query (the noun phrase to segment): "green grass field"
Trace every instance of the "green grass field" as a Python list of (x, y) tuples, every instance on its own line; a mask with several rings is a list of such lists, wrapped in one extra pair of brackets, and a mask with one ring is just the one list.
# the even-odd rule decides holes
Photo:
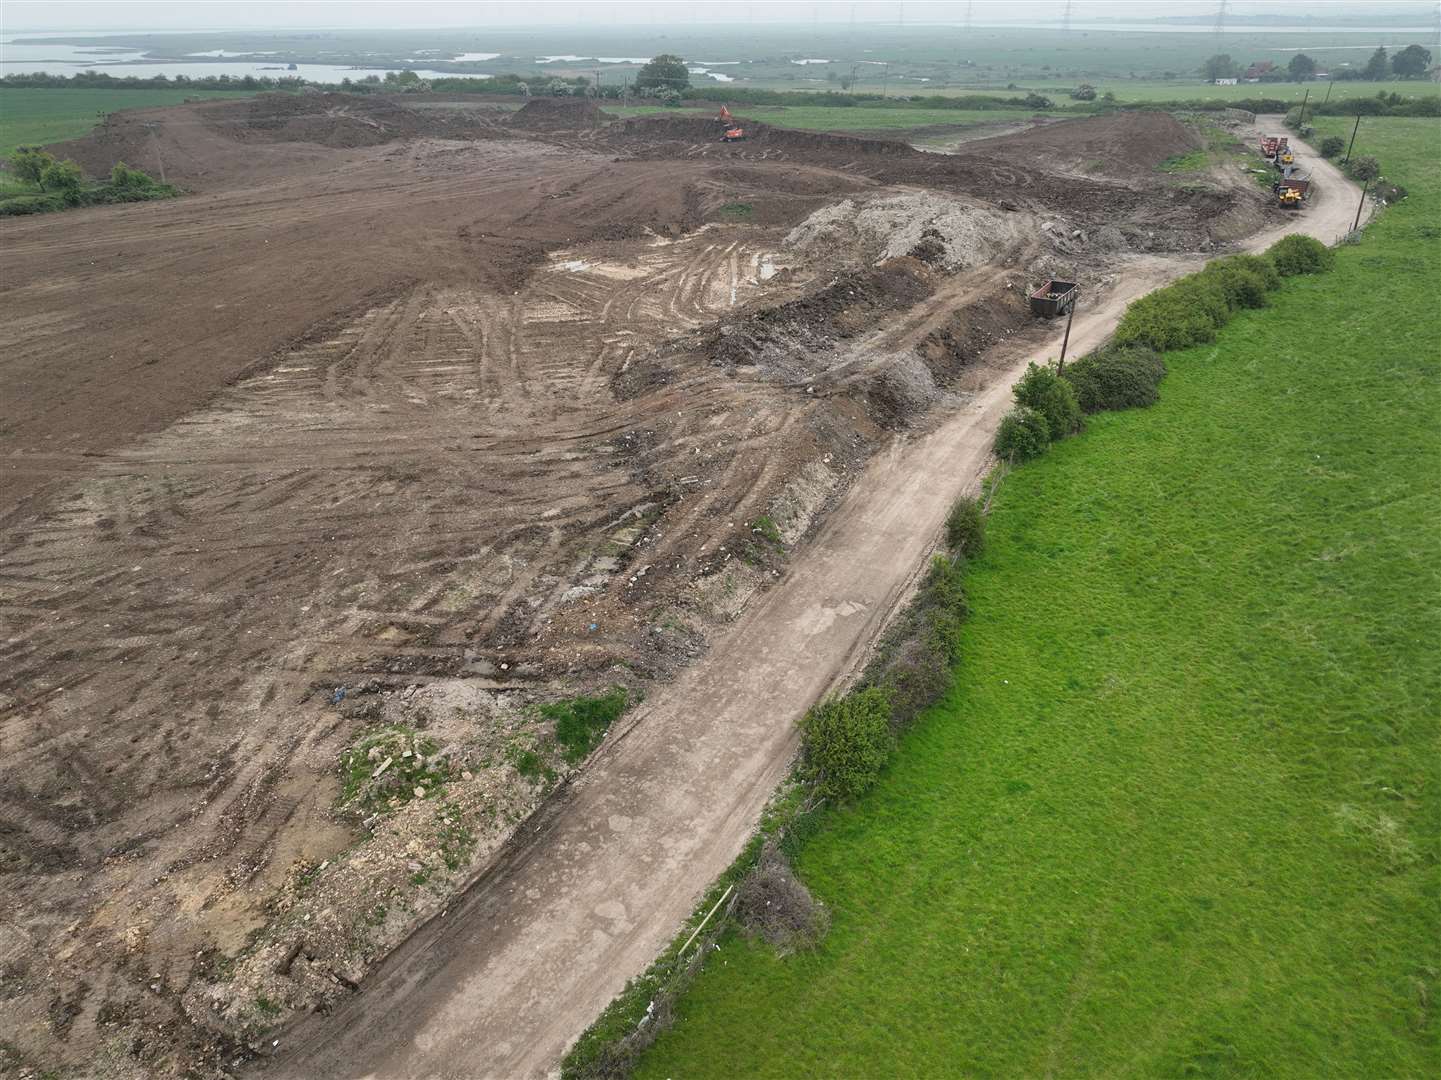
[[(1425, 81), (1357, 82), (1312, 83), (1243, 83), (1233, 86), (1219, 86), (1194, 80), (1156, 81), (1118, 79), (1093, 82), (1099, 94), (1113, 92), (1119, 102), (1214, 100), (1230, 101), (1248, 98), (1273, 98), (1300, 103), (1309, 89), (1311, 104), (1326, 100), (1329, 88), (1329, 101), (1375, 97), (1378, 92), (1395, 93), (1407, 98), (1441, 97), (1441, 84)], [(1070, 100), (1065, 96), (1075, 83), (1045, 83), (1037, 89), (1060, 102)]]
[(1172, 354), (1158, 407), (1094, 418), (1088, 431), (1006, 479), (989, 524), (990, 547), (968, 576), (972, 603), (957, 690), (910, 734), (879, 786), (855, 806), (833, 811), (800, 855), (798, 871), (834, 911), (833, 929), (818, 951), (778, 960), (768, 949), (730, 934), (678, 1009), (678, 1021), (641, 1062), (642, 1077), (816, 1076), (1413, 1077), (1436, 1075), (1441, 985), (1438, 839), (1441, 835), (1441, 664), (1441, 359), (1432, 286), (1441, 270), (1441, 121), (1385, 119), (1364, 126), (1359, 146), (1413, 193), (1340, 253), (1334, 273), (1288, 282), (1269, 309), (1239, 316), (1213, 345)]
[(125, 109), (154, 107), (178, 104), (190, 99), (249, 96), (245, 91), (163, 90), (95, 90), (87, 89), (7, 88), (0, 91), (0, 157), (7, 156), (19, 145), (43, 145), (84, 135), (102, 121), (104, 113)]

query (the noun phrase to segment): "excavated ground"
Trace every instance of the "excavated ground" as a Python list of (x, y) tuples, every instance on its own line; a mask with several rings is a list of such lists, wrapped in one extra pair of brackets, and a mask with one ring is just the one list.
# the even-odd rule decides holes
[[(96, 173), (122, 158), (196, 192), (176, 201), (7, 222), (0, 388), (8, 407), (0, 439), (0, 627), (9, 661), (0, 676), (6, 768), (0, 784), (0, 895), (17, 917), (0, 929), (0, 978), (14, 1062), (105, 1066), (114, 1075), (151, 1075), (227, 1060), (274, 1021), (348, 993), (371, 964), (478, 872), (568, 768), (529, 703), (619, 683), (634, 692), (699, 656), (711, 631), (775, 576), (872, 452), (985, 384), (991, 349), (1031, 328), (1023, 294), (1037, 276), (1113, 264), (1131, 250), (1203, 250), (1226, 238), (1216, 223), (1253, 212), (1258, 196), (1237, 185), (1180, 191), (1051, 170), (1059, 137), (1117, 145), (1180, 137), (1149, 119), (1112, 118), (947, 157), (886, 143), (752, 127), (749, 143), (719, 144), (714, 123), (678, 118), (604, 124), (593, 107), (546, 104), (512, 120), (340, 95), (303, 95), (115, 115), (91, 137), (59, 148)], [(379, 723), (420, 728), (444, 747), (445, 792), (369, 816), (335, 814), (341, 752)]]

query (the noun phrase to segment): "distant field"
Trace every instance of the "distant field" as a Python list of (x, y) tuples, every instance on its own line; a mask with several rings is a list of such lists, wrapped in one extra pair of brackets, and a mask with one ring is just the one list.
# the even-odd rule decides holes
[[(1331, 101), (1360, 97), (1374, 97), (1378, 92), (1397, 93), (1405, 97), (1441, 97), (1441, 84), (1426, 81), (1358, 82), (1264, 83), (1220, 86), (1194, 81), (1101, 80), (1093, 83), (1099, 93), (1112, 92), (1122, 102), (1182, 100), (1234, 100), (1246, 98), (1275, 98), (1299, 103), (1309, 89), (1312, 103), (1326, 100), (1329, 87)], [(1041, 85), (1039, 92), (1057, 98), (1058, 104), (1076, 83), (1058, 84), (1048, 82)]]
[[(1418, 316), (1441, 269), (1435, 222), (1441, 219), (1441, 120), (1385, 118), (1363, 123), (1358, 147), (1413, 192), (1339, 253), (1335, 272), (1287, 284), (1268, 309), (1239, 316), (1213, 344), (1170, 355), (1160, 405), (1093, 418), (1088, 431), (1007, 478), (990, 521), (988, 550), (967, 576), (973, 617), (963, 632), (957, 690), (910, 734), (878, 788), (852, 807), (832, 811), (801, 852), (797, 870), (833, 911), (832, 929), (817, 951), (778, 959), (770, 949), (730, 933), (677, 1010), (677, 1023), (641, 1061), (641, 1078), (865, 1076), (1305, 1078), (1434, 1076), (1441, 991), (1441, 918), (1437, 906), (1441, 797), (1437, 776), (1441, 567), (1441, 377), (1432, 318)], [(1349, 132), (1341, 117), (1317, 119), (1323, 134)]]
[(155, 107), (176, 104), (195, 98), (221, 98), (250, 96), (248, 92), (173, 89), (157, 90), (108, 90), (7, 88), (0, 90), (0, 156), (8, 156), (18, 145), (45, 144), (80, 137), (101, 122), (105, 113), (122, 109)]

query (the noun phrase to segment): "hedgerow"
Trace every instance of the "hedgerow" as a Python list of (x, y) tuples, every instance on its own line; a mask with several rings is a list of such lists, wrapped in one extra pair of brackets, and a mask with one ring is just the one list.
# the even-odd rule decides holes
[(1067, 366), (1061, 374), (1074, 387), (1081, 409), (1086, 413), (1150, 406), (1159, 400), (1159, 384), (1166, 372), (1163, 360), (1153, 349), (1143, 345), (1120, 346), (1112, 344), (1093, 351)]
[(1001, 421), (994, 444), (994, 451), (999, 458), (1015, 463), (1027, 461), (1044, 453), (1051, 441), (1050, 426), (1045, 417), (1035, 410), (1019, 404), (1009, 412)]
[(1082, 414), (1072, 386), (1058, 375), (1055, 368), (1030, 363), (1026, 372), (1013, 388), (1013, 396), (1019, 405), (1032, 409), (1044, 417), (1048, 427), (1051, 441), (1056, 441), (1075, 433), (1082, 427)]
[(1267, 255), (1281, 276), (1289, 276), (1326, 272), (1334, 268), (1335, 254), (1333, 250), (1314, 238), (1300, 234), (1291, 234), (1278, 241), (1267, 251)]

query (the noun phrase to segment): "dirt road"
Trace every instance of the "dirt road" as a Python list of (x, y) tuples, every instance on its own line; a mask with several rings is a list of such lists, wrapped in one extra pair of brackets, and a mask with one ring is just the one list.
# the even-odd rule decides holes
[[(737, 855), (796, 750), (795, 719), (845, 672), (903, 593), (931, 548), (953, 499), (976, 486), (988, 463), (992, 433), (1010, 403), (1010, 387), (1029, 361), (1054, 357), (1059, 337), (1045, 348), (1020, 357), (932, 435), (895, 444), (871, 463), (780, 586), (753, 605), (706, 659), (653, 697), (608, 744), (575, 786), (550, 806), (525, 842), (453, 908), (398, 950), (360, 993), (328, 1017), (312, 1017), (286, 1037), (268, 1071), (285, 1077), (528, 1077), (545, 1075), (593, 1017), (658, 954), (708, 885)], [(1257, 235), (1245, 246), (1259, 251), (1287, 231), (1304, 231), (1331, 243), (1348, 230), (1360, 190), (1303, 146), (1320, 182), (1318, 195), (1295, 220)], [(1196, 260), (1154, 258), (1140, 263), (1099, 308), (1081, 309), (1071, 333), (1073, 355), (1101, 343), (1131, 299), (1197, 266)]]

